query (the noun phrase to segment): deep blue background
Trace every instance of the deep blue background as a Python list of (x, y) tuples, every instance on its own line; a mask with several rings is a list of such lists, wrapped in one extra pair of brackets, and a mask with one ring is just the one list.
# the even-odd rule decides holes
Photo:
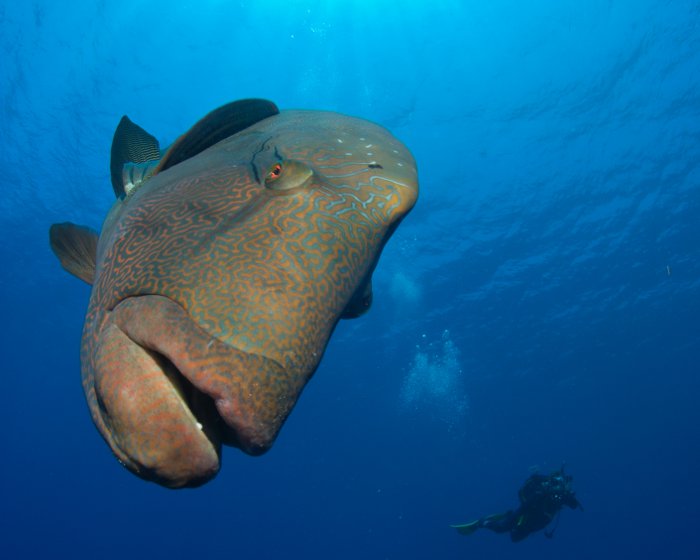
[[(3, 395), (0, 416), (0, 557), (7, 558), (445, 558), (698, 558), (700, 437), (700, 8), (697, 1), (626, 0), (356, 1), (20, 2), (0, 1), (0, 306), (2, 318)], [(209, 110), (231, 100), (252, 96), (272, 99), (282, 108), (330, 109), (371, 119), (387, 126), (412, 149), (420, 167), (421, 201), (390, 242), (375, 275), (375, 305), (367, 316), (339, 325), (321, 365), (270, 453), (257, 459), (227, 449), (219, 478), (197, 490), (169, 491), (137, 479), (117, 463), (91, 423), (79, 381), (79, 342), (89, 288), (62, 271), (48, 248), (47, 229), (52, 222), (70, 220), (98, 228), (113, 200), (107, 172), (113, 129), (124, 112), (167, 144)], [(565, 460), (586, 512), (565, 511), (553, 540), (537, 535), (517, 545), (486, 531), (462, 538), (447, 526), (515, 506), (517, 489), (533, 467), (552, 470)]]

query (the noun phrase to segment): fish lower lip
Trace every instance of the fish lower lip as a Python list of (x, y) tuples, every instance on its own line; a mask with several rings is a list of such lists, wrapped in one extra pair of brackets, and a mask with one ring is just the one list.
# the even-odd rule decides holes
[(154, 357), (166, 377), (176, 391), (181, 401), (191, 412), (198, 429), (202, 431), (216, 446), (226, 437), (225, 427), (221, 422), (212, 399), (194, 387), (169, 359), (155, 351), (152, 351)]
[(200, 414), (205, 432), (218, 434), (223, 443), (237, 447), (250, 454), (261, 454), (269, 449), (294, 403), (303, 383), (296, 382), (277, 362), (255, 354), (244, 352), (217, 339), (196, 324), (183, 307), (167, 297), (156, 295), (127, 297), (112, 310), (112, 318), (117, 327), (138, 345), (165, 358), (177, 372), (170, 371), (176, 384), (179, 375), (187, 380), (185, 390), (181, 393), (188, 403), (211, 399), (219, 416), (213, 419), (207, 412), (206, 402), (195, 406), (194, 415)]
[(215, 409), (212, 402), (207, 408), (193, 400), (194, 394), (174, 366), (157, 353), (136, 343), (109, 318), (99, 334), (95, 353), (94, 400), (89, 399), (98, 426), (115, 454), (124, 465), (143, 478), (173, 488), (198, 486), (215, 476), (220, 468), (220, 438), (207, 419)]

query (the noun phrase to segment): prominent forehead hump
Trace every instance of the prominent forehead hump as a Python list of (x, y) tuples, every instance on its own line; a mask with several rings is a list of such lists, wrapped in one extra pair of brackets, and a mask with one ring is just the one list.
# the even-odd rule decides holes
[(306, 162), (318, 169), (350, 162), (376, 166), (398, 174), (415, 176), (415, 161), (407, 148), (386, 129), (368, 121), (331, 112), (317, 111), (289, 110), (256, 124), (244, 132), (240, 138), (232, 137), (229, 149), (236, 149), (239, 142), (245, 141), (243, 137), (256, 137), (261, 145), (265, 144), (265, 149), (276, 149), (280, 157), (293, 159)]

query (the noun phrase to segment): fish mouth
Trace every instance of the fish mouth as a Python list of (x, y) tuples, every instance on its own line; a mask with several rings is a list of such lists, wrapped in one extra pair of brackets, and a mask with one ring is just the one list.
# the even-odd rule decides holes
[(166, 297), (158, 295), (144, 295), (125, 298), (110, 311), (100, 333), (94, 367), (95, 401), (103, 434), (121, 462), (141, 477), (172, 488), (199, 486), (214, 477), (220, 469), (222, 444), (237, 447), (251, 455), (261, 455), (270, 448), (304, 384), (274, 360), (236, 348), (214, 337), (198, 325), (181, 305)]

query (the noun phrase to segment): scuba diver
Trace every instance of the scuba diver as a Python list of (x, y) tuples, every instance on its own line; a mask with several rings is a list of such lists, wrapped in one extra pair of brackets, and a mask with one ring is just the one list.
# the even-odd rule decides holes
[[(520, 506), (515, 510), (510, 510), (504, 513), (491, 515), (466, 524), (458, 525), (450, 525), (463, 535), (469, 535), (481, 528), (486, 528), (498, 533), (510, 532), (510, 537), (513, 542), (521, 541), (532, 533), (545, 528), (556, 517), (558, 526), (558, 515), (563, 506), (567, 506), (573, 509), (584, 509), (576, 498), (571, 486), (572, 477), (565, 474), (563, 467), (549, 475), (533, 474), (528, 478), (519, 491)], [(553, 535), (556, 526), (550, 531), (545, 531), (545, 535), (550, 539)]]

